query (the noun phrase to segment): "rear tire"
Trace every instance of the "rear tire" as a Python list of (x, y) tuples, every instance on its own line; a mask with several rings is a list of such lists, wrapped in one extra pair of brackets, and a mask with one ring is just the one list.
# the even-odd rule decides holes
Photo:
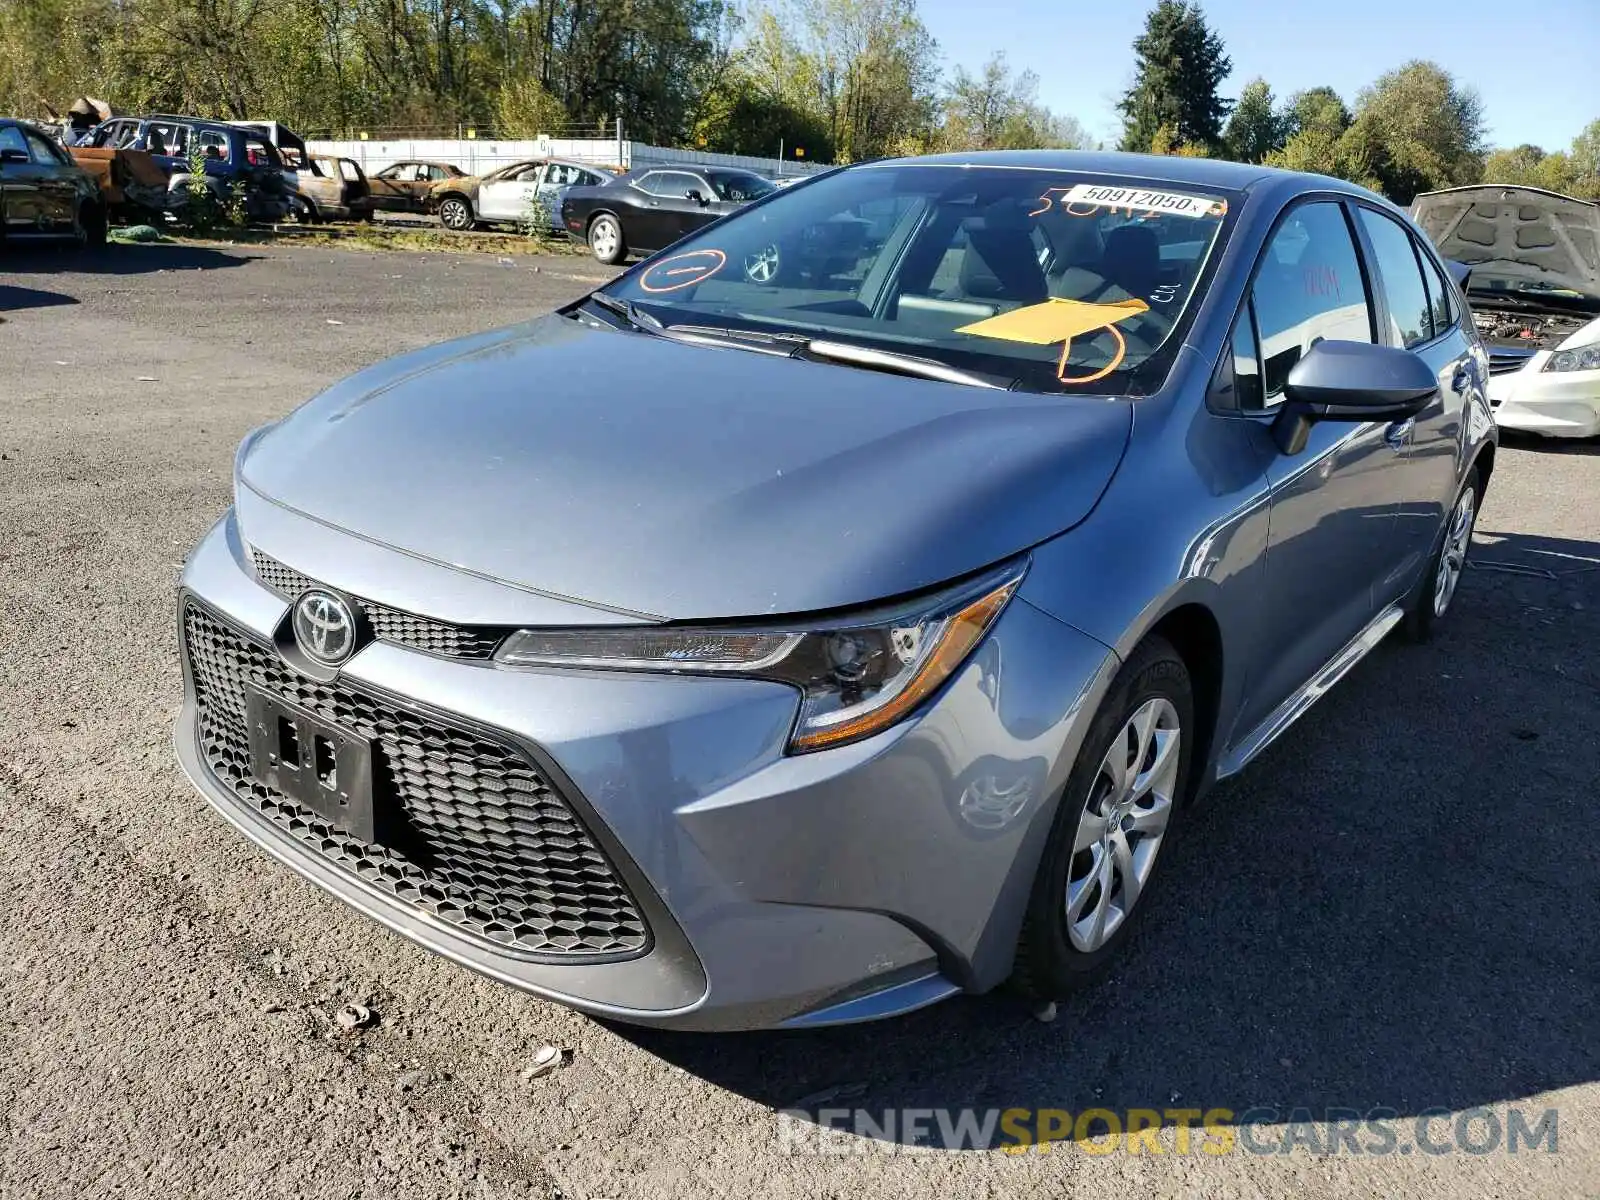
[(1425, 643), (1431, 640), (1437, 627), (1450, 610), (1464, 572), (1482, 492), (1478, 467), (1474, 465), (1470, 470), (1433, 551), (1429, 566), (1409, 602), (1402, 628), (1406, 639), (1415, 643)]
[(1011, 981), (1013, 988), (1034, 1001), (1062, 1000), (1094, 978), (1114, 960), (1129, 939), (1140, 915), (1147, 910), (1187, 798), (1192, 748), (1198, 743), (1191, 679), (1184, 661), (1166, 640), (1154, 635), (1140, 645), (1122, 668), (1095, 717), (1068, 778), (1038, 871), (1024, 920)]
[(627, 252), (620, 224), (614, 216), (603, 213), (593, 218), (588, 231), (588, 243), (595, 258), (606, 265), (616, 265), (622, 262)]

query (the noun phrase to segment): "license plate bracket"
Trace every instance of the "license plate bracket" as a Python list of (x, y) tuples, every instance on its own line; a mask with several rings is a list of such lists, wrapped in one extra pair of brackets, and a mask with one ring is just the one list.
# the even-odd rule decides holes
[(369, 843), (376, 841), (372, 780), (372, 742), (278, 698), (247, 687), (246, 694), (252, 774), (260, 782), (328, 820), (352, 836)]

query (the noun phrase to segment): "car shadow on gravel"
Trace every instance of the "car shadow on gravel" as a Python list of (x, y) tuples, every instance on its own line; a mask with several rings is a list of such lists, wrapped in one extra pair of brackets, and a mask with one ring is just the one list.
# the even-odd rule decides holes
[(61, 293), (4, 284), (0, 284), (0, 314), (30, 309), (73, 305), (79, 303), (78, 299)]
[[(1588, 836), (1600, 763), (1600, 640), (1591, 635), (1600, 596), (1600, 543), (1488, 533), (1478, 542), (1451, 619), (1429, 646), (1387, 642), (1243, 774), (1215, 790), (1172, 848), (1160, 896), (1119, 968), (1040, 1023), (1006, 995), (958, 999), (891, 1022), (818, 1031), (711, 1036), (613, 1027), (619, 1035), (696, 1075), (779, 1110), (863, 1109), (877, 1123), (888, 1109), (1068, 1109), (1229, 1110), (1225, 1121), (1289, 1120), (1291, 1112), (1390, 1109), (1401, 1116), (1511, 1102), (1534, 1120), (1546, 1105), (1526, 1099), (1548, 1090), (1600, 1079), (1593, 996), (1600, 979), (1600, 845)], [(1498, 573), (1488, 563), (1529, 564), (1540, 574)], [(936, 1122), (928, 1144), (946, 1144)]]
[(239, 251), (170, 243), (112, 245), (94, 249), (38, 245), (0, 248), (0, 269), (8, 275), (51, 274), (126, 275), (163, 271), (186, 271), (224, 269), (243, 266), (262, 256)]
[(1553, 438), (1530, 433), (1500, 429), (1501, 444), (1504, 448), (1548, 454), (1570, 454), (1590, 456), (1600, 455), (1600, 437), (1582, 438)]

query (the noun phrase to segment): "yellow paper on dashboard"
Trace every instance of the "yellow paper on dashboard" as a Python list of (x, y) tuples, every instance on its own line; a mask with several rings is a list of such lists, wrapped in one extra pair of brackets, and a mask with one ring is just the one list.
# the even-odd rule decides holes
[(1069, 340), (1083, 334), (1112, 325), (1148, 310), (1149, 306), (1138, 298), (1106, 303), (1097, 303), (1061, 298), (1051, 298), (1041, 303), (1021, 308), (957, 328), (960, 333), (1034, 345), (1049, 345)]

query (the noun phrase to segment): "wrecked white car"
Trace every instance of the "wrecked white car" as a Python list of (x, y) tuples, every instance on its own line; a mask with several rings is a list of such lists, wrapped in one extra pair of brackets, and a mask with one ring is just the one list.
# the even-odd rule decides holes
[(1412, 214), (1444, 256), (1470, 267), (1467, 291), (1481, 335), (1491, 351), (1489, 393), (1497, 422), (1503, 427), (1559, 437), (1600, 437), (1600, 205), (1531, 187), (1483, 185), (1426, 193), (1416, 198)]

